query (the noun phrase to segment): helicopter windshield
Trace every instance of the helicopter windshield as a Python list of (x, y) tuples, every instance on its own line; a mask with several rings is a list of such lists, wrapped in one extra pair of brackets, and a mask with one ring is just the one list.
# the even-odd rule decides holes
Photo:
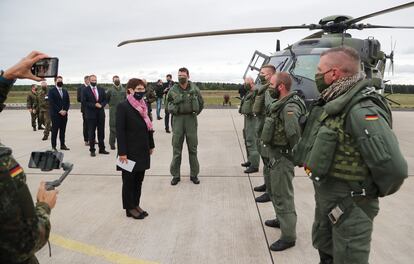
[(276, 67), (276, 71), (281, 71), (284, 66), (289, 59), (289, 56), (277, 56), (275, 57), (271, 57), (269, 63), (270, 64), (274, 65)]
[(292, 72), (297, 76), (299, 76), (307, 78), (311, 80), (314, 80), (315, 75), (320, 58), (320, 54), (313, 54), (309, 55), (297, 55), (297, 59), (295, 67)]

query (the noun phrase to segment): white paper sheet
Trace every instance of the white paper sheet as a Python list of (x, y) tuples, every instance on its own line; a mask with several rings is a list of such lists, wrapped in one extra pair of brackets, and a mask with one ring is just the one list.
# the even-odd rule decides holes
[(128, 163), (121, 163), (120, 159), (119, 158), (118, 156), (117, 159), (116, 165), (125, 170), (129, 172), (133, 172), (132, 171), (134, 167), (136, 162), (128, 159), (127, 162)]

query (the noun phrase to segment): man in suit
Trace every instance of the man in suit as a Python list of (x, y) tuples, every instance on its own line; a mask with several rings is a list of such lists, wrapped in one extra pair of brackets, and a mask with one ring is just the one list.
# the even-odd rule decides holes
[(89, 78), (90, 83), (89, 87), (84, 89), (82, 95), (82, 103), (85, 108), (85, 112), (87, 120), (88, 128), (88, 138), (90, 154), (92, 157), (96, 157), (95, 150), (95, 131), (97, 130), (99, 150), (99, 154), (110, 154), (105, 149), (104, 139), (105, 123), (105, 113), (104, 108), (107, 102), (105, 91), (103, 88), (97, 86), (97, 79), (96, 75), (90, 75)]
[(89, 81), (89, 77), (88, 75), (84, 77), (84, 84), (81, 85), (77, 90), (77, 100), (80, 104), (81, 102), (81, 110), (83, 122), (83, 134), (85, 145), (86, 146), (90, 145), (89, 144), (88, 140), (89, 140), (88, 132), (87, 119), (85, 113), (85, 107), (82, 103), (82, 98), (83, 90), (89, 87), (90, 82)]
[(57, 135), (59, 131), (59, 135), (61, 150), (70, 150), (65, 144), (65, 133), (68, 116), (67, 115), (70, 105), (69, 95), (66, 89), (63, 89), (63, 78), (60, 76), (55, 77), (55, 78), (55, 87), (49, 90), (48, 95), (49, 107), (49, 111), (52, 123), (52, 134), (51, 139), (52, 149), (56, 151), (56, 145)]

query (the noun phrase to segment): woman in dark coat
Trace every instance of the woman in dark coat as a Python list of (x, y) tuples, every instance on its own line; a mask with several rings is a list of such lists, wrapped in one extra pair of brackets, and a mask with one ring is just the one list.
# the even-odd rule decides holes
[(143, 98), (145, 94), (145, 83), (139, 79), (133, 78), (128, 81), (127, 86), (127, 99), (117, 106), (116, 123), (116, 130), (119, 160), (124, 164), (128, 159), (136, 162), (132, 172), (126, 171), (117, 166), (117, 170), (122, 170), (122, 195), (123, 207), (126, 211), (126, 216), (141, 220), (149, 214), (140, 207), (140, 200), (142, 184), (144, 176), (146, 170), (150, 168), (150, 156), (154, 151), (153, 127), (148, 115), (148, 110), (145, 102)]

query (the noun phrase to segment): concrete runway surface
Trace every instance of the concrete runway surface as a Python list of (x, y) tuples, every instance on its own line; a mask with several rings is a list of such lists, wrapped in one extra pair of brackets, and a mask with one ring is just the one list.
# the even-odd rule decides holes
[[(69, 110), (69, 119), (66, 136), (66, 144), (72, 150), (64, 152), (64, 161), (72, 162), (76, 167), (61, 186), (57, 204), (51, 215), (52, 228), (51, 239), (52, 255), (50, 259), (47, 245), (37, 255), (41, 263), (100, 263), (287, 263), (318, 263), (318, 255), (311, 243), (311, 227), (313, 219), (314, 201), (312, 183), (298, 167), (294, 181), (296, 210), (298, 215), (297, 233), (298, 239), (295, 247), (279, 253), (270, 252), (267, 246), (279, 238), (280, 230), (264, 226), (264, 221), (275, 217), (271, 203), (255, 204), (254, 197), (262, 194), (251, 191), (253, 187), (263, 183), (262, 173), (245, 175), (240, 165), (246, 157), (242, 136), (243, 119), (235, 109), (206, 109), (199, 117), (199, 137), (200, 185), (191, 184), (189, 177), (188, 151), (184, 150), (181, 172), (183, 180), (176, 186), (170, 186), (169, 166), (172, 156), (171, 135), (164, 132), (164, 120), (154, 121), (156, 150), (152, 157), (151, 169), (147, 171), (144, 181), (141, 206), (150, 214), (145, 220), (136, 220), (126, 217), (121, 202), (121, 174), (115, 170), (116, 151), (109, 150), (108, 140), (109, 136), (108, 113), (105, 143), (111, 155), (102, 155), (92, 158), (83, 143), (81, 115), (78, 109)], [(411, 264), (414, 257), (414, 230), (412, 222), (414, 218), (414, 178), (410, 176), (398, 193), (380, 200), (380, 212), (375, 220), (370, 262), (378, 264), (399, 263)], [(33, 132), (30, 125), (30, 114), (25, 110), (6, 110), (0, 114), (0, 139), (3, 144), (13, 148), (14, 156), (26, 170), (29, 186), (34, 197), (40, 181), (56, 179), (61, 171), (44, 172), (26, 168), (31, 151), (51, 149), (50, 141), (41, 141), (42, 131)], [(414, 112), (394, 112), (394, 129), (409, 165), (409, 175), (414, 176)]]

